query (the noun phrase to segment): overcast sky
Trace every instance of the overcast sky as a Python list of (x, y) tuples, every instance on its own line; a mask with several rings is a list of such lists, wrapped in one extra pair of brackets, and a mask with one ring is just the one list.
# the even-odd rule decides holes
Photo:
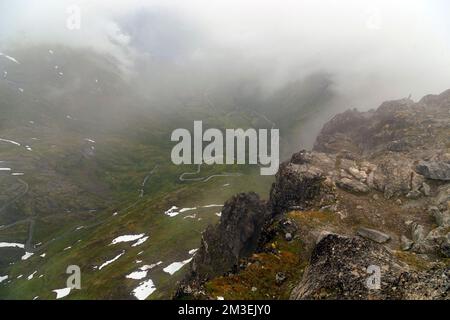
[[(450, 6), (446, 0), (397, 0), (393, 1), (343, 0), (162, 0), (145, 1), (131, 0), (70, 0), (19, 0), (9, 1), (1, 0), (0, 5), (0, 52), (6, 53), (16, 47), (43, 43), (87, 47), (115, 56), (124, 68), (133, 71), (141, 59), (149, 59), (157, 63), (202, 67), (211, 70), (217, 70), (217, 78), (225, 66), (245, 66), (264, 75), (263, 84), (269, 90), (317, 71), (324, 71), (333, 75), (337, 89), (342, 95), (355, 96), (355, 104), (362, 103), (361, 96), (368, 96), (368, 105), (388, 99), (406, 97), (411, 93), (416, 100), (427, 93), (438, 93), (450, 87)], [(81, 29), (71, 31), (66, 28), (67, 8), (75, 4), (81, 8)]]

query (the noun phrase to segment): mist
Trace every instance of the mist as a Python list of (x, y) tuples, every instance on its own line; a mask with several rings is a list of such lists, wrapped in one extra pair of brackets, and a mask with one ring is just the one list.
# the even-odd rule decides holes
[[(30, 1), (20, 0), (13, 3), (0, 3), (0, 52), (26, 52), (27, 48), (41, 46), (51, 48), (55, 46), (91, 51), (111, 58), (123, 78), (139, 97), (147, 101), (145, 107), (175, 111), (196, 98), (218, 109), (257, 108), (274, 117), (281, 101), (274, 98), (287, 90), (302, 92), (294, 97), (300, 106), (306, 101), (318, 111), (307, 123), (303, 122), (295, 145), (311, 146), (316, 131), (336, 112), (355, 107), (362, 110), (374, 108), (386, 100), (410, 97), (416, 100), (429, 93), (438, 93), (450, 88), (449, 14), (449, 6), (443, 1), (345, 1), (328, 0), (278, 1), (235, 0), (223, 1), (192, 0), (188, 1), (118, 1), (76, 1), (58, 0)], [(81, 10), (81, 29), (69, 30), (66, 25), (68, 15), (67, 8), (76, 4)]]

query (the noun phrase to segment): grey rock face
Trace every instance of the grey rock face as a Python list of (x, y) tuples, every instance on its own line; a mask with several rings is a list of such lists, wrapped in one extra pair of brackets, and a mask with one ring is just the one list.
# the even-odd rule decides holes
[(270, 197), (272, 208), (275, 214), (281, 214), (293, 208), (304, 205), (309, 201), (314, 199), (320, 194), (324, 187), (323, 183), (325, 179), (323, 172), (316, 167), (308, 164), (302, 164), (286, 163), (281, 165), (280, 169), (276, 176), (276, 181), (272, 187)]
[(401, 248), (403, 251), (407, 251), (411, 249), (413, 245), (414, 242), (405, 236), (403, 234), (401, 237)]
[(368, 186), (363, 183), (356, 180), (351, 179), (347, 178), (342, 178), (336, 182), (336, 185), (342, 189), (343, 189), (350, 192), (359, 193), (367, 193), (371, 190)]
[[(450, 270), (431, 270), (423, 272), (408, 272), (403, 263), (400, 262), (383, 246), (361, 238), (351, 238), (335, 234), (328, 234), (317, 244), (312, 253), (309, 266), (300, 282), (293, 290), (290, 299), (377, 299), (416, 299), (423, 296), (429, 299), (448, 299), (448, 288), (450, 284)], [(380, 290), (375, 290), (368, 285), (368, 278), (372, 275), (368, 271), (369, 266), (379, 267), (381, 279)]]
[(430, 207), (429, 210), (430, 212), (433, 216), (438, 226), (446, 227), (450, 227), (450, 211), (442, 212), (436, 207)]
[(449, 163), (433, 161), (421, 161), (416, 167), (416, 171), (420, 174), (429, 179), (446, 181), (450, 181), (450, 165)]
[(237, 266), (240, 259), (247, 257), (256, 250), (263, 227), (270, 215), (265, 203), (254, 193), (249, 193), (245, 194), (238, 194), (226, 202), (222, 211), (221, 219), (218, 225), (208, 227), (202, 236), (202, 241), (201, 246), (194, 258), (191, 264), (191, 278), (195, 279), (201, 282), (211, 277), (219, 275), (231, 270)]
[(360, 228), (357, 232), (358, 235), (364, 238), (369, 239), (378, 243), (384, 243), (390, 240), (390, 236), (384, 233), (377, 230), (366, 228)]

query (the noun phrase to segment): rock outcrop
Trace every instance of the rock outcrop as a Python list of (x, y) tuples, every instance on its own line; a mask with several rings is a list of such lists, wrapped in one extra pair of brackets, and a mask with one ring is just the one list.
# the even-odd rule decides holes
[(322, 239), (313, 250), (308, 268), (299, 284), (292, 292), (291, 299), (412, 299), (418, 298), (437, 299), (442, 299), (448, 296), (450, 269), (436, 272), (435, 270), (426, 272), (408, 272), (408, 266), (398, 261), (387, 249), (370, 241), (353, 237), (346, 237), (335, 234), (329, 234)]
[[(219, 276), (221, 284), (228, 281), (238, 282), (241, 276), (247, 288), (250, 297), (273, 297), (274, 291), (295, 289), (287, 295), (294, 299), (448, 299), (450, 288), (450, 172), (450, 90), (438, 95), (425, 97), (416, 103), (408, 99), (385, 102), (378, 109), (365, 112), (350, 110), (336, 116), (323, 127), (312, 151), (300, 151), (281, 165), (271, 190), (268, 204), (263, 203), (255, 194), (239, 195), (227, 202), (219, 225), (204, 231), (201, 249), (191, 264), (191, 272), (182, 286), (183, 292), (192, 291), (193, 283), (202, 293), (201, 297), (212, 297), (202, 284)], [(259, 267), (261, 274), (273, 273), (268, 276), (280, 289), (270, 291), (266, 283), (257, 283), (260, 279), (247, 275), (257, 273)], [(367, 283), (374, 271), (379, 272), (381, 283)], [(285, 261), (292, 269), (277, 264), (263, 265), (269, 261)], [(219, 295), (233, 297), (232, 285)], [(292, 260), (292, 252), (298, 252), (297, 262)], [(246, 264), (245, 259), (251, 257), (253, 253), (259, 253)]]
[(191, 269), (181, 291), (191, 292), (191, 287), (198, 287), (210, 278), (221, 275), (225, 273), (236, 269), (239, 263), (240, 259), (248, 257), (257, 249), (264, 224), (268, 221), (270, 212), (267, 208), (267, 204), (259, 198), (258, 194), (252, 193), (243, 194), (236, 195), (225, 203), (223, 207), (219, 224), (213, 226), (209, 226), (202, 236), (201, 245), (193, 260), (190, 265)]

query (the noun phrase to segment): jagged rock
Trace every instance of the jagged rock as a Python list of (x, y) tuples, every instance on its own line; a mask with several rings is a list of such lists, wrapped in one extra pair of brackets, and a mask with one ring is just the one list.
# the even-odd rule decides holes
[[(306, 271), (299, 285), (295, 287), (291, 294), (291, 299), (361, 299), (376, 298), (381, 299), (393, 294), (392, 287), (396, 286), (397, 279), (404, 270), (400, 265), (395, 262), (391, 254), (383, 247), (368, 240), (357, 238), (350, 238), (335, 234), (330, 234), (326, 236), (317, 244), (312, 253), (309, 266)], [(382, 278), (383, 286), (382, 290), (372, 290), (366, 284), (367, 280), (370, 275), (367, 271), (367, 267), (377, 265), (382, 271)]]
[(214, 276), (220, 275), (234, 268), (239, 264), (239, 260), (252, 254), (257, 247), (263, 226), (270, 217), (266, 204), (254, 193), (238, 194), (226, 202), (223, 208), (220, 223), (215, 226), (211, 226), (203, 233), (201, 245), (191, 264), (191, 272), (188, 276), (189, 280), (193, 279), (201, 282)]
[(403, 251), (407, 251), (411, 249), (414, 243), (413, 241), (406, 237), (407, 236), (402, 235), (401, 238), (401, 248)]
[[(301, 281), (293, 290), (290, 299), (363, 299), (415, 299), (419, 298), (434, 299), (444, 299), (448, 298), (450, 282), (450, 270), (432, 270), (421, 272), (415, 272), (407, 271), (406, 265), (398, 260), (383, 246), (361, 238), (351, 238), (335, 234), (329, 234), (318, 243), (312, 253), (309, 265), (305, 272)], [(368, 271), (379, 268), (380, 273), (380, 289), (375, 289), (367, 284), (374, 275)]]
[(411, 225), (412, 240), (416, 243), (418, 243), (422, 241), (425, 237), (425, 234), (424, 227), (421, 225), (413, 222)]
[(369, 239), (378, 243), (384, 243), (390, 240), (390, 236), (384, 233), (377, 230), (366, 228), (362, 228), (358, 229), (357, 234), (362, 237)]
[(408, 192), (406, 196), (409, 199), (417, 199), (421, 197), (422, 195), (420, 191), (416, 190), (411, 190), (413, 191)]
[(361, 181), (361, 180), (365, 180), (367, 179), (367, 175), (366, 172), (358, 170), (358, 169), (354, 167), (350, 167), (348, 170), (349, 173), (355, 178)]
[(342, 189), (350, 192), (357, 193), (367, 193), (371, 190), (368, 186), (361, 182), (347, 178), (342, 178), (336, 182), (336, 185)]
[(446, 227), (450, 227), (450, 211), (442, 212), (436, 207), (431, 207), (430, 206), (429, 211), (433, 216), (438, 226)]
[(441, 162), (433, 161), (421, 161), (416, 167), (416, 171), (420, 174), (429, 179), (446, 181), (450, 181), (450, 163)]
[(438, 189), (438, 194), (436, 198), (435, 203), (441, 210), (450, 210), (450, 186), (443, 186)]
[(324, 173), (317, 167), (307, 164), (284, 163), (281, 165), (276, 177), (276, 181), (271, 188), (270, 200), (274, 213), (279, 214), (287, 211), (299, 206), (301, 208), (310, 201), (316, 198), (323, 190), (329, 188), (324, 184), (325, 178)]
[(411, 147), (409, 143), (403, 140), (397, 140), (389, 143), (388, 142), (387, 149), (387, 150), (395, 152), (401, 152), (408, 151), (410, 148)]
[(422, 185), (421, 190), (425, 196), (431, 196), (431, 188), (427, 183), (423, 182)]

